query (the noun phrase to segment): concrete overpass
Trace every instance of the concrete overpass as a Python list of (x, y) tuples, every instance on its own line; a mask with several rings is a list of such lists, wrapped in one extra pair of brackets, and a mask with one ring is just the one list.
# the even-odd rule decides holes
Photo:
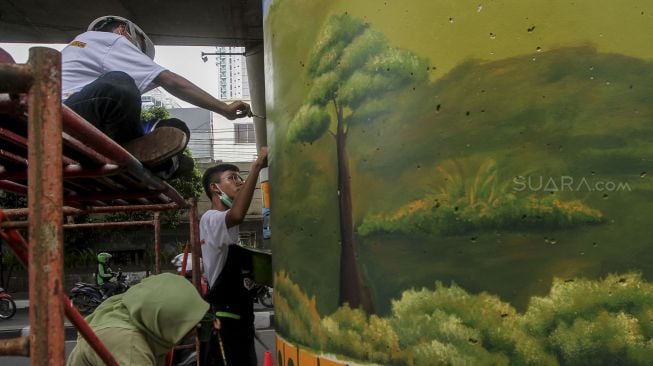
[[(0, 42), (15, 43), (68, 43), (78, 34), (85, 31), (91, 20), (103, 15), (116, 15), (125, 17), (135, 22), (146, 32), (157, 45), (209, 46), (237, 46), (246, 48), (252, 107), (257, 115), (265, 117), (263, 51), (262, 0), (202, 0), (178, 1), (139, 0), (135, 1), (117, 0), (89, 1), (85, 0), (1, 0), (0, 4)], [(263, 119), (254, 117), (258, 147), (266, 143), (265, 123)]]
[(116, 0), (90, 1), (82, 0), (2, 0), (0, 4), (0, 41), (18, 43), (66, 43), (85, 29), (91, 20), (103, 15), (119, 15), (130, 19), (136, 23), (159, 45), (216, 46), (252, 46), (262, 42), (262, 7), (261, 0), (201, 0), (179, 1), (141, 0), (134, 1)]

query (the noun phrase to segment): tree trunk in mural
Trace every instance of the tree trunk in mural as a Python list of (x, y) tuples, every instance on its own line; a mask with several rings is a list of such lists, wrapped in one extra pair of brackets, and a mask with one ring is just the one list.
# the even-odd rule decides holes
[(338, 119), (336, 137), (335, 135), (337, 153), (338, 175), (338, 188), (339, 200), (341, 249), (340, 278), (340, 289), (339, 304), (343, 306), (346, 302), (353, 308), (362, 307), (366, 312), (370, 314), (374, 313), (374, 308), (369, 294), (363, 286), (356, 255), (356, 250), (354, 241), (352, 195), (348, 157), (346, 153), (346, 140), (347, 136), (342, 121), (342, 111), (336, 107)]
[[(411, 84), (416, 85), (427, 80), (427, 63), (410, 52), (390, 47), (383, 34), (372, 30), (365, 23), (344, 13), (329, 18), (308, 60), (306, 75), (312, 84), (304, 103), (295, 114), (288, 129), (288, 139), (292, 142), (312, 142), (327, 134), (333, 135), (336, 143), (341, 246), (340, 281), (340, 305), (347, 303), (353, 308), (361, 307), (369, 313), (374, 313), (374, 307), (361, 275), (356, 253), (354, 237), (353, 205), (349, 161), (346, 149), (348, 130), (358, 125), (374, 123), (391, 112), (393, 105), (392, 92), (404, 89)], [(329, 112), (331, 105), (335, 106), (336, 123), (335, 132), (330, 131), (332, 116)]]

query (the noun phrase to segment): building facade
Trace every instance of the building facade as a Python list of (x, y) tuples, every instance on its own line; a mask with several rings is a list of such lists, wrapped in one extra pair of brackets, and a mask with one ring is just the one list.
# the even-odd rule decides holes
[(243, 47), (216, 47), (216, 64), (218, 68), (219, 77), (218, 94), (219, 99), (224, 100), (250, 100), (250, 95), (246, 63)]

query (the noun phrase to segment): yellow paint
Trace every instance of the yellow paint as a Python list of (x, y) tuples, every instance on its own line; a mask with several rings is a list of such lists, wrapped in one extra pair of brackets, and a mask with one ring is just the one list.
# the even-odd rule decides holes
[(276, 340), (277, 355), (281, 355), (282, 363), (277, 359), (278, 366), (325, 366), (344, 366), (348, 365), (347, 363), (324, 358), (305, 349), (302, 349), (286, 341), (277, 335)]
[[(299, 365), (304, 366), (318, 366), (318, 357), (314, 354), (311, 353), (306, 350), (300, 348), (298, 357), (299, 361)], [(321, 360), (320, 362), (320, 366), (321, 366)]]
[(653, 47), (645, 46), (653, 44), (653, 32), (647, 32), (653, 21), (653, 3), (634, 0), (581, 0), (577, 1), (555, 0), (538, 0), (518, 1), (500, 0), (399, 1), (347, 1), (339, 0), (329, 9), (334, 13), (345, 11), (372, 24), (374, 28), (386, 34), (394, 46), (410, 49), (420, 55), (428, 57), (437, 69), (431, 75), (432, 80), (439, 78), (466, 59), (473, 58), (491, 61), (515, 56), (532, 54), (535, 58), (541, 52), (560, 47), (589, 44), (595, 46), (599, 52), (618, 53), (645, 59), (653, 59)]
[(283, 357), (283, 366), (298, 366), (298, 351), (297, 347), (289, 343), (285, 342), (284, 341), (283, 350), (284, 348)]
[(77, 40), (72, 42), (68, 45), (75, 47), (81, 48), (85, 48), (86, 47), (86, 43), (81, 41), (77, 41)]

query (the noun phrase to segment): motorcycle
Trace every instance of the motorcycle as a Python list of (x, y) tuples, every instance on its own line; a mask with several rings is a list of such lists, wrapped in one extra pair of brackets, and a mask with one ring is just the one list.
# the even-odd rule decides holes
[(248, 278), (244, 278), (244, 285), (248, 290), (252, 297), (254, 302), (258, 302), (262, 306), (266, 308), (273, 308), (273, 291), (272, 287), (271, 287), (257, 283), (252, 280)]
[[(262, 306), (266, 308), (273, 308), (273, 290), (271, 287), (254, 282), (254, 280), (248, 277), (244, 277), (244, 285), (248, 290), (249, 293), (252, 297), (254, 302), (258, 302)], [(180, 273), (183, 261), (184, 253), (180, 253), (173, 258), (171, 262), (176, 268), (178, 273)], [(186, 267), (186, 274), (189, 279), (192, 268), (192, 258), (188, 255)], [(203, 289), (202, 294), (206, 292), (206, 283), (203, 276), (201, 279)], [(200, 266), (202, 263), (200, 257)]]
[(16, 305), (11, 295), (6, 292), (4, 288), (0, 287), (0, 319), (10, 319), (15, 315), (16, 311)]
[[(73, 305), (81, 314), (86, 315), (94, 311), (104, 300), (104, 294), (100, 286), (94, 284), (82, 282), (77, 282), (71, 290), (70, 298)], [(113, 294), (113, 296), (127, 291), (129, 287), (127, 280), (127, 276), (123, 275), (120, 270), (116, 278), (117, 287)]]

